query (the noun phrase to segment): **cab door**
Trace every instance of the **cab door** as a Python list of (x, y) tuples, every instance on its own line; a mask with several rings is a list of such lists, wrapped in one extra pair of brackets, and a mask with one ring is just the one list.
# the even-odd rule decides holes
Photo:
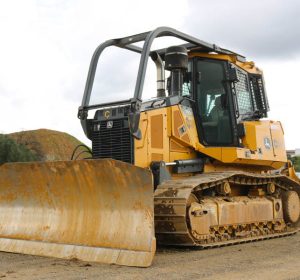
[(195, 69), (197, 76), (195, 83), (195, 98), (197, 110), (198, 127), (200, 142), (206, 146), (237, 146), (237, 139), (235, 131), (236, 123), (233, 112), (233, 103), (229, 84), (226, 78), (227, 77), (226, 73), (228, 65), (227, 62), (219, 60), (197, 58), (194, 62)]

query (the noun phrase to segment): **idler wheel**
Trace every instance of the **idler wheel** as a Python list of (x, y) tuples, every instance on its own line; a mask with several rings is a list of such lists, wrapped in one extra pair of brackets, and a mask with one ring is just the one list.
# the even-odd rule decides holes
[(223, 182), (222, 184), (217, 186), (217, 192), (221, 195), (229, 195), (231, 193), (231, 189), (230, 184), (229, 182)]
[(284, 217), (284, 218), (286, 222), (294, 224), (299, 220), (300, 212), (300, 203), (298, 194), (294, 191), (287, 191), (282, 194), (283, 211)]

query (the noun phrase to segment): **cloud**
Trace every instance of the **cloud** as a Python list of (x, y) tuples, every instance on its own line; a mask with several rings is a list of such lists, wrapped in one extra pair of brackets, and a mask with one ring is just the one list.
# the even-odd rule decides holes
[[(0, 31), (1, 37), (0, 64), (0, 102), (4, 109), (0, 111), (0, 119), (9, 117), (10, 121), (1, 123), (0, 131), (9, 132), (25, 129), (33, 129), (42, 127), (62, 130), (73, 134), (82, 140), (86, 141), (77, 118), (77, 109), (81, 102), (90, 60), (94, 50), (104, 40), (121, 37), (150, 30), (160, 25), (169, 25), (180, 29), (187, 10), (186, 1), (182, 1), (180, 6), (174, 5), (174, 1), (152, 1), (151, 4), (136, 0), (130, 2), (113, 0), (109, 1), (86, 0), (64, 1), (53, 0), (39, 1), (30, 0), (26, 1), (18, 0), (0, 1)], [(114, 74), (105, 80), (106, 82), (104, 94), (109, 97), (125, 89), (133, 95), (134, 87), (126, 85), (130, 75), (136, 75), (127, 59), (121, 61), (117, 55), (112, 61), (102, 61), (100, 66)], [(113, 64), (122, 67), (121, 74), (115, 76), (112, 69)], [(180, 13), (183, 19), (173, 16)]]
[(264, 0), (242, 1), (231, 0), (225, 1), (220, 0), (210, 1), (206, 1), (188, 0), (189, 6), (189, 16), (186, 20), (185, 24), (189, 32), (202, 39), (233, 50), (254, 58), (281, 59), (292, 58), (300, 55), (300, 19), (299, 14), (300, 6), (300, 2), (296, 0), (288, 0), (284, 1), (278, 0)]

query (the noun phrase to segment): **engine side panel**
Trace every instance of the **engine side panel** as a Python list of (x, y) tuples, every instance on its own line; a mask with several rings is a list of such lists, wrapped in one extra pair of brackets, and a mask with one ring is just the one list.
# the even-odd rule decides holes
[(250, 121), (244, 122), (245, 135), (242, 139), (242, 145), (239, 147), (218, 147), (204, 146), (199, 140), (194, 113), (191, 107), (180, 105), (172, 105), (174, 106), (160, 108), (142, 112), (140, 122), (140, 129), (142, 133), (142, 139), (139, 140), (135, 139), (134, 148), (135, 146), (135, 165), (142, 167), (149, 167), (152, 161), (160, 161), (171, 162), (177, 160), (188, 159), (192, 159), (197, 157), (196, 151), (204, 154), (226, 165), (232, 165), (233, 170), (242, 165), (246, 165), (252, 168), (263, 169), (279, 169), (286, 163), (287, 159), (285, 154), (284, 137), (283, 131), (280, 122), (276, 122), (267, 120), (261, 121)]

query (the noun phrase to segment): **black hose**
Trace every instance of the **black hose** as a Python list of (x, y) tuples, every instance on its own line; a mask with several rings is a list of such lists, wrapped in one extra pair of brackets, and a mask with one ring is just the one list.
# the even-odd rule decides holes
[[(80, 144), (76, 146), (72, 154), (71, 159), (71, 160), (75, 160), (79, 157), (78, 156), (84, 152), (88, 153), (92, 155), (92, 150), (87, 146), (83, 144)], [(86, 149), (86, 150), (79, 153), (79, 155), (77, 155), (75, 159), (74, 158), (75, 154), (79, 147), (82, 147)]]
[[(90, 155), (90, 151), (80, 151), (82, 152), (78, 153), (74, 160), (77, 160), (79, 156), (83, 154), (84, 153), (89, 153)], [(91, 157), (90, 156), (90, 158), (91, 158)], [(86, 159), (86, 158), (85, 157), (85, 159)]]

